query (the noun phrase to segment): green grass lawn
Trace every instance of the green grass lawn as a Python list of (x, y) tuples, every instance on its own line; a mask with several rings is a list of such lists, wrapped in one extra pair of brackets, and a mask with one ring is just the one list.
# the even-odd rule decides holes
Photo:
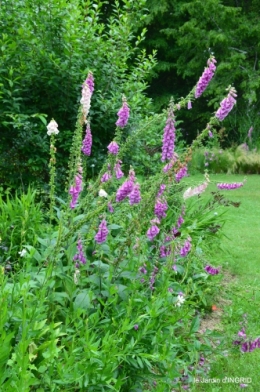
[[(248, 391), (260, 391), (260, 348), (248, 353), (241, 353), (239, 347), (233, 345), (232, 343), (241, 327), (240, 323), (243, 319), (243, 314), (247, 315), (248, 324), (246, 330), (247, 336), (253, 339), (260, 336), (260, 175), (249, 175), (244, 187), (234, 190), (222, 191), (227, 198), (233, 201), (241, 201), (240, 208), (229, 207), (228, 220), (224, 227), (225, 237), (222, 242), (221, 249), (212, 258), (212, 264), (216, 266), (222, 265), (223, 280), (220, 285), (219, 298), (215, 301), (222, 311), (220, 321), (224, 338), (222, 345), (224, 354), (216, 356), (206, 379), (219, 380), (219, 383), (199, 383), (192, 386), (192, 391), (209, 391), (213, 392), (224, 391), (236, 391), (241, 390), (240, 383), (249, 384), (244, 389)], [(241, 175), (219, 175), (209, 175), (212, 182), (208, 188), (207, 193), (216, 189), (215, 182), (241, 182), (245, 177)], [(188, 184), (203, 182), (203, 175), (196, 175), (188, 178)], [(237, 378), (233, 383), (231, 379), (227, 382), (220, 381), (226, 377), (231, 378)], [(249, 378), (249, 382), (238, 380), (241, 378)]]

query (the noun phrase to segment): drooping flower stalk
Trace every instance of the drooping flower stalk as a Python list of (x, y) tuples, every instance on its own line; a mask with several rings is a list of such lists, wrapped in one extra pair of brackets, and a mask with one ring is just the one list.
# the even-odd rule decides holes
[(162, 151), (162, 156), (161, 158), (162, 162), (169, 160), (173, 158), (174, 151), (175, 135), (175, 119), (172, 106), (174, 105), (171, 101), (170, 104), (168, 112), (168, 116), (164, 130), (163, 140)]
[(82, 151), (85, 155), (90, 156), (91, 154), (92, 140), (92, 136), (89, 121), (87, 124), (86, 133), (85, 137), (82, 143)]
[(122, 128), (123, 128), (127, 125), (130, 113), (130, 110), (125, 97), (123, 96), (122, 100), (123, 104), (121, 108), (118, 112), (117, 115), (118, 115), (118, 119), (116, 123), (116, 126)]
[(212, 78), (213, 78), (216, 67), (215, 65), (216, 61), (213, 55), (208, 60), (207, 65), (209, 66), (205, 68), (205, 69), (196, 86), (195, 93), (195, 98), (197, 98), (204, 92)]
[(107, 147), (110, 154), (117, 155), (119, 151), (119, 147), (117, 143), (114, 141), (113, 141), (107, 146), (109, 147)]
[(223, 190), (231, 190), (239, 188), (243, 186), (244, 184), (244, 182), (239, 182), (241, 183), (218, 183), (217, 185), (218, 189)]
[(69, 192), (72, 197), (72, 199), (70, 203), (70, 208), (73, 209), (75, 208), (79, 197), (79, 195), (83, 188), (82, 183), (82, 168), (81, 165), (78, 169), (78, 172), (75, 177), (75, 185), (70, 187), (70, 188)]
[(235, 88), (234, 88), (230, 86), (227, 90), (229, 91), (227, 97), (223, 99), (221, 103), (220, 102), (220, 107), (215, 114), (215, 117), (218, 118), (219, 121), (223, 121), (224, 119), (229, 113), (233, 108), (236, 102), (236, 98), (237, 96)]
[(207, 265), (204, 269), (208, 274), (213, 275), (219, 274), (219, 269), (213, 267), (209, 265)]
[(99, 226), (97, 234), (95, 236), (95, 241), (99, 244), (100, 244), (106, 241), (108, 233), (107, 224), (106, 220), (104, 219), (103, 219)]

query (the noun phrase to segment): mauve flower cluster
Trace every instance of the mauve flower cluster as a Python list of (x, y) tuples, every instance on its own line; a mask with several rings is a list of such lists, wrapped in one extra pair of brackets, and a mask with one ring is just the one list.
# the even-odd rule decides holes
[(100, 224), (98, 230), (97, 234), (95, 236), (95, 241), (99, 244), (105, 242), (108, 234), (107, 223), (105, 219), (103, 219)]
[(117, 191), (116, 196), (116, 202), (120, 202), (126, 198), (127, 197), (129, 197), (129, 202), (131, 205), (136, 204), (138, 204), (141, 200), (140, 185), (137, 183), (135, 183), (136, 179), (134, 170), (130, 168), (129, 172), (129, 176), (127, 180), (121, 185)]
[(181, 246), (180, 252), (180, 256), (182, 257), (186, 257), (188, 253), (189, 253), (191, 249), (191, 245), (190, 238), (188, 238), (185, 242), (183, 246), (182, 248)]
[[(237, 335), (238, 335), (239, 339), (234, 340), (233, 343), (235, 345), (240, 346), (242, 352), (251, 352), (255, 350), (256, 348), (260, 348), (260, 337), (255, 338), (257, 339), (251, 340), (246, 340), (247, 338), (245, 327), (243, 327), (241, 331), (239, 331)], [(245, 317), (246, 319), (246, 315), (244, 315), (244, 319), (242, 323), (246, 322)]]
[(78, 239), (77, 247), (78, 251), (74, 257), (73, 260), (76, 261), (75, 267), (78, 268), (79, 268), (79, 263), (84, 264), (86, 264), (86, 259), (83, 252), (83, 247), (81, 239)]
[(167, 160), (169, 160), (173, 158), (174, 149), (175, 135), (175, 128), (174, 123), (175, 125), (175, 119), (174, 114), (172, 108), (170, 108), (168, 114), (168, 116), (164, 130), (163, 142), (162, 149), (162, 154), (161, 161), (163, 162)]
[(196, 86), (195, 94), (195, 98), (197, 98), (204, 92), (212, 78), (213, 78), (216, 67), (215, 65), (216, 61), (214, 57), (213, 56), (209, 58), (207, 63), (208, 67), (206, 67)]
[(180, 181), (183, 177), (187, 175), (187, 166), (184, 166), (176, 173), (175, 178), (176, 182), (180, 182)]
[(119, 147), (117, 143), (114, 141), (113, 141), (108, 145), (107, 149), (108, 148), (109, 153), (114, 154), (112, 155), (117, 155), (119, 151)]
[(83, 188), (82, 185), (82, 170), (81, 166), (78, 170), (78, 172), (75, 177), (75, 186), (71, 186), (69, 192), (72, 197), (71, 203), (70, 204), (70, 208), (73, 209), (75, 208), (78, 200), (79, 195)]
[(117, 114), (119, 118), (118, 119), (116, 123), (116, 126), (123, 128), (127, 125), (130, 113), (130, 109), (129, 108), (126, 100), (124, 96), (123, 98), (123, 104), (121, 108), (118, 112)]
[(92, 140), (92, 136), (89, 122), (87, 125), (85, 138), (84, 139), (82, 143), (82, 151), (85, 155), (90, 156), (91, 154)]
[(223, 121), (224, 119), (229, 113), (233, 108), (236, 102), (236, 95), (237, 97), (236, 90), (232, 87), (230, 87), (229, 90), (228, 96), (222, 100), (221, 104), (220, 102), (220, 107), (215, 114), (215, 118), (216, 117), (220, 120), (218, 121)]
[(225, 190), (231, 190), (239, 188), (243, 186), (244, 184), (244, 182), (239, 182), (241, 183), (218, 183), (217, 185), (218, 189)]
[(121, 162), (121, 160), (117, 160), (116, 165), (115, 163), (114, 169), (116, 176), (117, 179), (119, 179), (123, 177), (124, 175), (124, 174), (121, 169), (122, 160)]
[(159, 218), (157, 219), (161, 219), (167, 216), (165, 212), (166, 212), (168, 208), (167, 202), (159, 199), (157, 199), (156, 202), (154, 210), (154, 214)]
[(150, 241), (151, 241), (159, 234), (160, 230), (157, 225), (153, 225), (148, 229), (147, 234), (147, 236)]
[(204, 269), (207, 273), (211, 275), (215, 275), (219, 274), (219, 269), (213, 267), (209, 265), (206, 265)]
[(103, 183), (109, 181), (112, 177), (111, 171), (111, 167), (109, 163), (108, 165), (108, 171), (104, 173), (102, 177), (101, 178), (101, 182)]

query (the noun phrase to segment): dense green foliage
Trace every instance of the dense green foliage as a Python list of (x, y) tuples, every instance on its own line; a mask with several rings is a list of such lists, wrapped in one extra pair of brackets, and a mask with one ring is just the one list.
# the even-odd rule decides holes
[(46, 120), (55, 117), (61, 131), (61, 137), (58, 143), (59, 175), (64, 174), (77, 113), (78, 98), (82, 82), (90, 69), (94, 73), (96, 80), (96, 91), (91, 110), (95, 149), (99, 151), (93, 163), (98, 167), (104, 158), (102, 147), (111, 137), (116, 119), (116, 113), (120, 107), (122, 94), (126, 95), (133, 112), (132, 121), (137, 124), (142, 115), (148, 108), (150, 100), (143, 95), (146, 85), (146, 78), (155, 63), (154, 54), (147, 57), (144, 51), (138, 48), (144, 38), (145, 30), (141, 31), (138, 37), (133, 33), (139, 25), (135, 20), (142, 21), (145, 1), (135, 2), (126, 0), (123, 7), (119, 9), (118, 2), (114, 3), (111, 15), (106, 18), (102, 11), (106, 4), (102, 0), (98, 2), (74, 0), (50, 0), (46, 2), (26, 0), (1, 2), (0, 15), (0, 46), (1, 50), (0, 93), (1, 146), (0, 151), (0, 179), (7, 185), (14, 187), (26, 185), (30, 182), (47, 182), (48, 151), (48, 143), (45, 131)]
[(204, 122), (209, 113), (217, 109), (218, 103), (223, 97), (223, 86), (234, 85), (238, 92), (237, 107), (224, 123), (228, 137), (224, 145), (228, 145), (231, 141), (240, 143), (244, 142), (248, 129), (253, 125), (255, 130), (254, 139), (259, 141), (259, 91), (260, 87), (259, 48), (260, 31), (259, 22), (259, 0), (240, 1), (220, 0), (195, 1), (179, 0), (163, 0), (159, 2), (155, 0), (147, 0), (147, 7), (150, 13), (146, 21), (148, 31), (144, 45), (148, 51), (154, 49), (158, 51), (157, 57), (158, 63), (154, 71), (154, 76), (149, 93), (155, 99), (156, 109), (167, 103), (170, 95), (178, 98), (186, 94), (196, 78), (198, 79), (209, 53), (213, 53), (218, 61), (216, 75), (205, 95), (206, 99), (201, 98), (194, 106), (195, 117), (188, 112), (183, 130), (184, 137), (191, 140)]

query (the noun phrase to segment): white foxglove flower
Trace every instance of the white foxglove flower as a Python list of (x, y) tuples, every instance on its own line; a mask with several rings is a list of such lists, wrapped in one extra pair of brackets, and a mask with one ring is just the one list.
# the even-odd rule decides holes
[(47, 126), (47, 131), (48, 129), (47, 133), (50, 137), (52, 133), (53, 134), (57, 135), (59, 133), (58, 126), (58, 125), (54, 119), (53, 118)]
[(74, 282), (77, 286), (78, 285), (80, 276), (80, 270), (78, 269), (76, 269), (73, 277), (74, 278)]
[(99, 192), (99, 196), (102, 197), (108, 198), (107, 197), (108, 195), (106, 191), (102, 189), (100, 189)]
[(23, 251), (18, 252), (20, 256), (21, 257), (25, 257), (26, 253), (27, 253), (26, 249), (21, 250)]

